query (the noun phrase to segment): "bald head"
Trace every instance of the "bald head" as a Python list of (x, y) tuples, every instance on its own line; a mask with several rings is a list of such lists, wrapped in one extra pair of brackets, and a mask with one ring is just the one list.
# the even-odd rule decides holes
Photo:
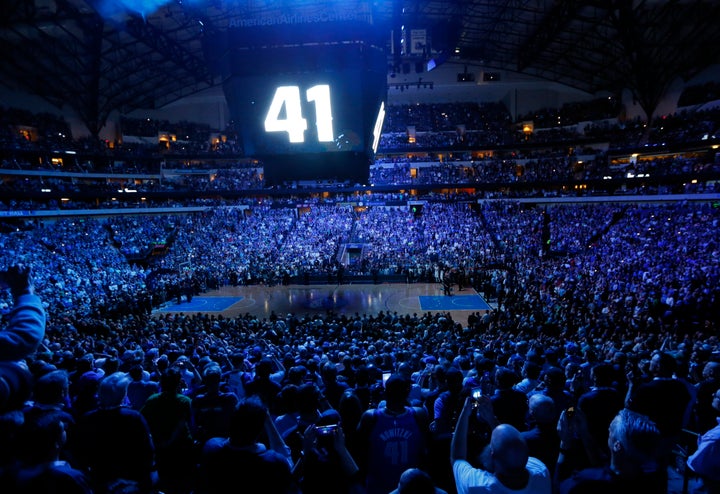
[(411, 468), (403, 472), (399, 480), (398, 488), (396, 491), (397, 494), (435, 494), (436, 491), (432, 479), (428, 473), (416, 468)]
[(554, 402), (552, 398), (546, 395), (538, 393), (533, 395), (529, 398), (529, 410), (531, 415), (538, 424), (545, 424), (554, 423), (556, 420), (556, 416)]
[(496, 474), (502, 474), (509, 475), (518, 472), (524, 472), (529, 457), (528, 448), (525, 441), (518, 430), (514, 427), (508, 424), (500, 424), (493, 430), (491, 438), (492, 457)]
[(703, 370), (702, 377), (709, 380), (712, 379), (716, 379), (720, 378), (720, 363), (712, 361), (705, 364)]

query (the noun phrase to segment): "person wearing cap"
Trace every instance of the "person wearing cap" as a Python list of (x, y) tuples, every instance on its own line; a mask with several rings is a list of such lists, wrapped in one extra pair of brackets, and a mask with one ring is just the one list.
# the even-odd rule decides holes
[(76, 419), (88, 412), (98, 407), (98, 398), (97, 394), (102, 376), (94, 370), (90, 370), (83, 373), (77, 381), (75, 386), (70, 388), (71, 394), (70, 398), (71, 404), (71, 412)]

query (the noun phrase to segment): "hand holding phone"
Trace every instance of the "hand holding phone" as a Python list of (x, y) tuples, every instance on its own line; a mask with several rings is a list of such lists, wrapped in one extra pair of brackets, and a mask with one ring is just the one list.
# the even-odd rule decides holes
[(336, 424), (330, 424), (328, 425), (316, 426), (315, 428), (318, 436), (322, 437), (323, 436), (329, 436), (334, 434), (338, 427), (338, 425)]

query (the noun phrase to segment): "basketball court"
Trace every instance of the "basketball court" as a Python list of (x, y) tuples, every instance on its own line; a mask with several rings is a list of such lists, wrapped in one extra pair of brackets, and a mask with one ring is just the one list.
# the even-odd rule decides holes
[(494, 308), (496, 304), (490, 304), (477, 292), (470, 288), (455, 292), (452, 296), (443, 295), (441, 284), (425, 283), (381, 283), (377, 284), (307, 285), (267, 286), (261, 285), (239, 286), (228, 286), (196, 296), (189, 302), (184, 300), (179, 304), (172, 302), (158, 309), (156, 313), (204, 313), (221, 315), (227, 317), (249, 314), (259, 318), (268, 318), (272, 312), (279, 314), (293, 313), (297, 315), (314, 314), (322, 315), (329, 311), (342, 315), (366, 314), (375, 315), (381, 312), (396, 312), (401, 315), (428, 312), (450, 312), (454, 320), (465, 324), (470, 313)]

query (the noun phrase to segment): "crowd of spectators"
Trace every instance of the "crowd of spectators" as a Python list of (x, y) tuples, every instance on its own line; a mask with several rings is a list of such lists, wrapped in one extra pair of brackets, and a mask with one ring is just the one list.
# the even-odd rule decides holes
[[(621, 266), (643, 265), (645, 272), (640, 283), (660, 275), (677, 284), (681, 279), (696, 280), (702, 271), (714, 280), (716, 265), (711, 227), (717, 220), (717, 210), (706, 203), (674, 203), (667, 205), (555, 205), (546, 209), (524, 207), (518, 202), (448, 203), (437, 201), (414, 206), (372, 206), (356, 211), (352, 206), (315, 203), (300, 209), (293, 204), (250, 205), (233, 207), (207, 207), (196, 213), (74, 219), (27, 223), (21, 228), (9, 230), (0, 239), (9, 261), (14, 255), (38, 259), (43, 288), (68, 305), (73, 294), (93, 306), (106, 306), (108, 293), (116, 296), (143, 283), (150, 271), (170, 273), (157, 278), (181, 279), (187, 268), (201, 278), (201, 286), (303, 280), (305, 275), (328, 276), (342, 259), (344, 245), (349, 242), (362, 245), (362, 255), (347, 267), (347, 275), (400, 274), (416, 279), (439, 281), (438, 266), (468, 270), (494, 263), (508, 264), (539, 277), (538, 268), (516, 264), (526, 259), (538, 259), (541, 254), (580, 256), (576, 269), (586, 271), (590, 265), (607, 277)], [(672, 266), (661, 265), (662, 255), (643, 260), (647, 249), (657, 248), (652, 242), (678, 249), (674, 253), (692, 250), (687, 262), (673, 259)], [(609, 269), (600, 264), (616, 258), (619, 264)], [(66, 271), (62, 278), (56, 269), (59, 265)], [(635, 293), (636, 284), (623, 289)], [(703, 279), (707, 291), (712, 285)], [(542, 235), (547, 220), (548, 232)]]
[[(513, 128), (513, 150), (475, 155), (470, 150), (481, 145), (500, 146), (507, 144), (507, 136), (493, 141), (493, 125), (508, 125), (511, 121), (502, 105), (446, 104), (389, 106), (389, 118), (383, 138), (387, 144), (370, 170), (369, 183), (375, 186), (475, 185), (474, 198), (585, 195), (695, 193), (717, 192), (718, 155), (681, 152), (617, 163), (611, 159), (608, 152), (593, 148), (588, 141), (609, 143), (609, 150), (642, 145), (645, 149), (673, 144), (716, 139), (719, 109), (685, 109), (656, 119), (649, 125), (638, 118), (631, 121), (594, 120), (582, 130), (572, 126), (538, 126), (529, 136)], [(126, 154), (117, 143), (101, 152), (64, 155), (61, 161), (19, 153), (10, 146), (4, 146), (2, 167), (13, 172), (4, 175), (0, 188), (10, 197), (1, 204), (8, 209), (63, 209), (116, 207), (139, 204), (140, 199), (112, 197), (128, 189), (137, 193), (166, 194), (161, 198), (143, 199), (142, 207), (172, 200), (190, 203), (197, 200), (192, 194), (219, 194), (235, 198), (237, 193), (266, 190), (262, 163), (250, 161), (235, 153), (235, 159), (225, 159), (222, 153), (202, 159), (165, 161), (165, 156)], [(22, 139), (38, 153), (47, 145), (69, 150), (87, 147), (83, 141), (64, 147), (49, 138), (55, 135), (66, 135), (61, 119), (4, 108), (5, 133)], [(143, 134), (165, 127), (190, 135), (204, 135), (207, 130), (186, 122), (176, 124), (141, 119), (127, 128)], [(607, 102), (597, 101), (597, 109), (584, 112), (570, 105), (579, 114), (595, 115)], [(569, 143), (560, 148), (532, 147), (555, 141)], [(47, 175), (17, 175), (17, 170), (46, 171)], [(18, 132), (28, 121), (34, 131), (26, 135)], [(426, 153), (400, 153), (414, 148), (431, 150)], [(226, 139), (217, 143), (230, 145), (235, 141)], [(591, 182), (589, 186), (573, 187), (586, 181)], [(207, 197), (217, 205), (219, 199)]]
[[(401, 186), (466, 185), (479, 187), (473, 191), (451, 192), (476, 199), (499, 197), (572, 196), (631, 194), (677, 194), (714, 193), (718, 191), (717, 177), (720, 172), (718, 157), (678, 155), (618, 163), (607, 163), (607, 158), (602, 156), (581, 160), (574, 156), (545, 155), (537, 158), (523, 159), (485, 157), (463, 161), (427, 161), (409, 160), (381, 161), (370, 168), (369, 184), (373, 186)], [(9, 210), (118, 208), (127, 203), (136, 207), (142, 201), (141, 206), (177, 204), (193, 205), (203, 201), (210, 204), (240, 204), (251, 200), (236, 198), (235, 194), (241, 192), (258, 194), (265, 191), (262, 168), (257, 166), (241, 166), (188, 173), (171, 172), (135, 179), (92, 179), (80, 180), (75, 176), (60, 173), (43, 177), (9, 176), (0, 186), (0, 191), (8, 191), (8, 199), (3, 200), (0, 207)], [(343, 203), (349, 196), (341, 190), (334, 190), (331, 199)], [(431, 191), (417, 191), (416, 199), (425, 199), (435, 193)], [(45, 199), (43, 195), (68, 195), (61, 203), (56, 199)], [(144, 193), (160, 194), (158, 198), (142, 198)], [(16, 200), (19, 193), (36, 199)], [(229, 194), (225, 200), (213, 194)], [(170, 198), (161, 194), (184, 194)], [(306, 197), (296, 202), (315, 199)], [(370, 199), (383, 196), (375, 193)], [(303, 187), (295, 187), (295, 191), (302, 191)], [(127, 190), (136, 194), (129, 197)], [(586, 184), (580, 188), (571, 185)], [(196, 197), (205, 194), (206, 198)]]
[[(4, 303), (8, 344), (24, 341), (25, 381), (0, 366), (2, 376), (22, 399), (3, 400), (3, 443), (19, 445), (4, 456), (0, 476), (23, 493), (57, 481), (69, 492), (221, 492), (229, 475), (242, 471), (243, 482), (276, 492), (402, 492), (411, 477), (448, 493), (464, 493), (475, 485), (538, 493), (603, 492), (643, 487), (653, 492), (666, 491), (673, 450), (684, 428), (704, 438), (689, 465), (709, 489), (715, 489), (717, 466), (712, 418), (720, 412), (720, 348), (717, 301), (720, 271), (716, 234), (720, 211), (709, 204), (554, 206), (546, 210), (524, 209), (520, 203), (493, 201), (479, 208), (455, 204), (426, 204), (420, 212), (394, 208), (370, 208), (365, 215), (333, 206), (316, 206), (304, 213), (284, 208), (222, 208), (198, 215), (165, 217), (146, 222), (61, 221), (2, 237), (8, 298)], [(487, 294), (494, 292), (497, 306), (457, 321), (448, 313), (323, 314), (221, 317), (207, 314), (153, 313), (143, 294), (176, 276), (247, 262), (248, 269), (261, 262), (266, 270), (280, 269), (290, 258), (311, 259), (339, 238), (363, 239), (387, 266), (408, 262), (436, 281), (436, 269), (465, 269), (468, 284)], [(150, 234), (171, 224), (177, 237), (160, 273), (128, 263), (109, 240), (144, 231)], [(543, 226), (547, 221), (550, 244), (567, 252), (563, 255), (544, 248)], [(312, 229), (315, 243), (298, 234)], [(23, 271), (10, 265), (18, 261), (32, 269)], [(109, 310), (111, 297), (125, 304)], [(18, 338), (29, 325), (33, 338)], [(191, 263), (180, 266), (179, 260), (195, 255)]]

